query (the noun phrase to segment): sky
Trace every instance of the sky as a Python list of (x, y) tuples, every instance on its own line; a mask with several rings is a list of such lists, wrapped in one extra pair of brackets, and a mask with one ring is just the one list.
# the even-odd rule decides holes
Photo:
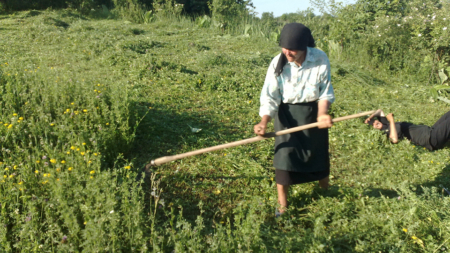
[[(273, 12), (275, 18), (283, 14), (288, 13), (293, 13), (299, 11), (305, 10), (309, 7), (312, 7), (309, 0), (252, 0), (255, 9), (254, 11), (258, 13), (257, 17), (261, 17), (262, 12)], [(343, 2), (349, 3), (353, 3), (357, 0), (348, 0)], [(319, 14), (318, 10), (315, 10), (314, 13)]]

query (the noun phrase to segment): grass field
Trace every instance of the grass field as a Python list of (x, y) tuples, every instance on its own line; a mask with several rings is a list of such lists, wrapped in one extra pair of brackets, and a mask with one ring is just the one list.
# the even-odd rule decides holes
[[(258, 122), (259, 96), (268, 64), (280, 50), (275, 42), (257, 37), (224, 33), (220, 30), (198, 27), (190, 20), (179, 18), (158, 19), (150, 24), (135, 24), (127, 21), (86, 18), (68, 10), (21, 12), (0, 16), (0, 119), (1, 123), (0, 252), (200, 252), (448, 252), (450, 247), (450, 197), (442, 188), (450, 188), (450, 149), (429, 152), (406, 141), (391, 145), (380, 132), (372, 130), (359, 119), (336, 123), (330, 130), (331, 188), (327, 191), (320, 190), (315, 182), (292, 187), (288, 215), (275, 220), (276, 193), (272, 163), (273, 139), (188, 158), (154, 168), (152, 173), (143, 174), (143, 167), (153, 159), (252, 137), (254, 124)], [(448, 104), (431, 100), (428, 85), (415, 82), (414, 76), (399, 76), (367, 66), (361, 66), (331, 58), (332, 82), (337, 96), (330, 113), (335, 117), (381, 108), (386, 112), (394, 112), (397, 120), (431, 125), (450, 108)]]

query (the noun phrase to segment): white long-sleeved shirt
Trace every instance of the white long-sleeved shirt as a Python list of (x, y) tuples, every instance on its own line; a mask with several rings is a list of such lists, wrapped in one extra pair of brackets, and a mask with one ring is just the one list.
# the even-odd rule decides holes
[(298, 66), (293, 62), (288, 62), (284, 67), (281, 75), (276, 78), (275, 71), (279, 58), (281, 54), (277, 55), (272, 61), (269, 66), (263, 88), (261, 93), (260, 102), (261, 103), (259, 115), (262, 117), (267, 114), (272, 118), (274, 118), (281, 102), (286, 103), (303, 103), (321, 100), (327, 100), (331, 103), (335, 101), (334, 91), (331, 82), (330, 63), (326, 54), (322, 51), (318, 49), (308, 47), (306, 56), (302, 66)]

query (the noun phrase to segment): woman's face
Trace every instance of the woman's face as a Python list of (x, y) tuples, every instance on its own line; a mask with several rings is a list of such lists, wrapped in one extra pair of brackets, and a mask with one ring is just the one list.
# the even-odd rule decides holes
[(305, 53), (307, 51), (296, 50), (292, 50), (284, 48), (282, 48), (282, 51), (283, 53), (286, 57), (289, 62), (298, 62)]
[(373, 124), (373, 128), (380, 130), (381, 130), (383, 125), (379, 120), (375, 120)]

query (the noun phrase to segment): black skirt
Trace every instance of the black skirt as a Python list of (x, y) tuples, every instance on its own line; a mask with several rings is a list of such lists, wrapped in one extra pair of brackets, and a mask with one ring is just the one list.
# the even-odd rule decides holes
[[(330, 165), (328, 147), (328, 129), (320, 129), (316, 127), (298, 132), (275, 137), (275, 149), (274, 166), (277, 170), (276, 175), (277, 184), (287, 185), (296, 184), (320, 180), (328, 176)], [(275, 131), (279, 131), (291, 128), (317, 122), (318, 105), (316, 101), (311, 103), (291, 104), (287, 104), (281, 103), (275, 121)]]

